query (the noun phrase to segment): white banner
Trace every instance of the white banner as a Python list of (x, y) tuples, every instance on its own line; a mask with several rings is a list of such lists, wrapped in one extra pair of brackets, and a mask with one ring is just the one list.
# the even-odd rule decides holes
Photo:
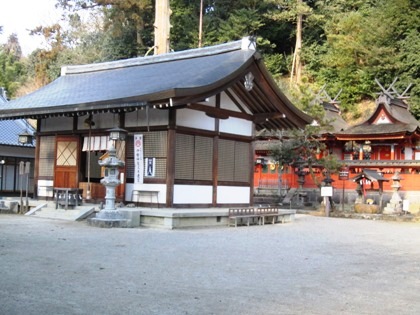
[(143, 184), (144, 171), (143, 156), (143, 135), (141, 134), (135, 134), (134, 137), (134, 164), (135, 168), (134, 179), (134, 184)]
[(145, 158), (145, 176), (148, 177), (155, 177), (155, 170), (156, 162), (155, 158)]

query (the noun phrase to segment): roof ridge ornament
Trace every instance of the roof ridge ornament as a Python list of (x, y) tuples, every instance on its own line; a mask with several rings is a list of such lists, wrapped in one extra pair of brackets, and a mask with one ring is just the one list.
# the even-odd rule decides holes
[(410, 90), (410, 89), (413, 85), (414, 84), (410, 83), (405, 90), (401, 93), (399, 93), (395, 87), (395, 84), (399, 78), (397, 76), (389, 86), (390, 87), (386, 88), (381, 84), (377, 78), (375, 78), (375, 81), (381, 89), (383, 91), (378, 93), (379, 95), (378, 99), (376, 101), (377, 104), (384, 102), (389, 105), (393, 99), (397, 99), (402, 100), (410, 98), (410, 96), (405, 94)]
[(256, 38), (257, 37), (253, 36), (242, 37), (242, 42), (241, 49), (244, 50), (256, 50)]
[[(325, 110), (332, 110), (340, 113), (339, 105), (341, 102), (337, 100), (339, 99), (338, 98), (342, 92), (342, 87), (333, 99), (332, 99), (326, 90), (326, 84), (324, 84), (314, 98), (310, 103), (311, 106), (314, 106), (315, 104), (319, 104), (323, 106)], [(314, 94), (314, 92), (310, 89), (309, 89), (312, 94)]]
[(254, 83), (253, 84), (254, 77), (252, 73), (250, 72), (246, 74), (244, 78), (244, 85), (245, 89), (249, 92), (253, 89)]

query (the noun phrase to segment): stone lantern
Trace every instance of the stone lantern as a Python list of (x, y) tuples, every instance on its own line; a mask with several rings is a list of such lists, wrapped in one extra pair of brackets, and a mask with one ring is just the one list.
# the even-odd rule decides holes
[(119, 160), (116, 154), (116, 149), (113, 147), (111, 147), (108, 152), (108, 156), (102, 161), (98, 162), (100, 166), (104, 167), (104, 178), (102, 178), (100, 182), (106, 187), (105, 206), (104, 210), (116, 210), (115, 203), (115, 190), (118, 185), (122, 182), (119, 179), (119, 168), (124, 166), (125, 164), (123, 161)]
[(305, 176), (306, 174), (304, 170), (304, 164), (305, 162), (302, 157), (301, 158), (300, 155), (295, 163), (296, 169), (296, 173), (298, 177), (297, 181), (298, 185), (298, 192), (297, 190), (298, 198), (297, 205), (299, 206), (303, 206), (304, 204), (307, 193), (303, 191), (303, 186), (305, 182)]
[(391, 185), (393, 192), (391, 199), (383, 211), (384, 214), (392, 214), (401, 213), (402, 211), (402, 199), (399, 194), (398, 192), (401, 187), (400, 181), (403, 179), (399, 176), (399, 172), (395, 172), (395, 173), (392, 178), (393, 182)]
[(119, 168), (125, 165), (124, 161), (119, 160), (116, 153), (115, 141), (124, 140), (125, 136), (121, 134), (122, 129), (115, 128), (110, 130), (110, 139), (112, 144), (108, 151), (108, 156), (101, 161), (98, 162), (100, 166), (104, 168), (104, 178), (101, 179), (100, 183), (106, 187), (105, 203), (105, 207), (99, 211), (95, 218), (90, 219), (89, 224), (102, 227), (127, 227), (127, 221), (120, 212), (115, 208), (115, 192), (116, 188), (121, 182), (119, 178)]

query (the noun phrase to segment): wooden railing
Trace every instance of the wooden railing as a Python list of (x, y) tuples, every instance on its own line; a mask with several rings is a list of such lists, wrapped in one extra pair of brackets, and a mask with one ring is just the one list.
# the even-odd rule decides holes
[(411, 167), (420, 167), (420, 160), (342, 160), (342, 163), (344, 163), (348, 166), (367, 167), (402, 167), (406, 168)]

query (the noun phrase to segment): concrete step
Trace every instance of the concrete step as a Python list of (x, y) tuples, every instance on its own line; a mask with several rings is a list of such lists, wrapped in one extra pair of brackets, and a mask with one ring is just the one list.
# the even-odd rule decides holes
[(285, 197), (283, 198), (282, 203), (285, 204), (290, 204), (292, 199), (295, 194), (297, 190), (296, 188), (291, 188), (293, 189), (290, 189)]
[(87, 218), (93, 214), (97, 210), (95, 205), (86, 205), (78, 206), (73, 209), (67, 209), (69, 210), (61, 209), (55, 209), (55, 204), (52, 205), (47, 203), (48, 204), (42, 204), (35, 207), (24, 215), (43, 218), (58, 219), (72, 221), (79, 221)]

